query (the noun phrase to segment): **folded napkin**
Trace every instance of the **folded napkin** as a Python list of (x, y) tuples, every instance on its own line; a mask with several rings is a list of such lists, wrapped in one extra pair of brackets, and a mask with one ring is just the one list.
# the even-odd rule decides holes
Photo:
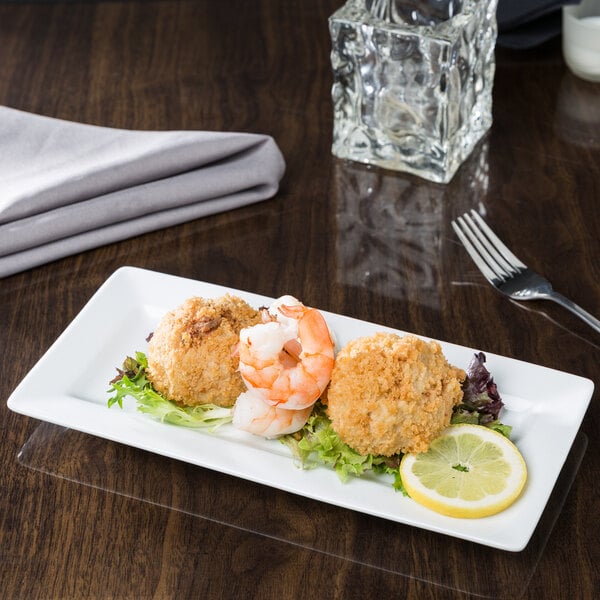
[(195, 131), (133, 131), (82, 124), (32, 114), (0, 106), (0, 278), (68, 255), (183, 222), (270, 198), (276, 193), (285, 168), (283, 157), (274, 140), (268, 135)]

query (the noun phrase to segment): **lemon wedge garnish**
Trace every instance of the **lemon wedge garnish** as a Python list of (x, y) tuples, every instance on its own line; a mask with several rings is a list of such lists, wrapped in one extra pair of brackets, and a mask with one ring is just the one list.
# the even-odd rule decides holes
[(430, 509), (448, 516), (467, 518), (480, 518), (500, 512), (512, 504), (521, 494), (527, 478), (527, 470), (525, 462), (517, 447), (503, 435), (489, 428), (479, 425), (459, 424), (450, 426), (431, 443), (428, 451), (420, 454), (405, 454), (401, 462), (400, 472), (405, 489), (411, 498)]

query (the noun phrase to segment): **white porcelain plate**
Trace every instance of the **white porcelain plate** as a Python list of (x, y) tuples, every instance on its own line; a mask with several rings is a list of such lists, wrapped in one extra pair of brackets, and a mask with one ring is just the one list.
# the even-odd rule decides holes
[[(425, 508), (394, 490), (388, 478), (371, 476), (342, 483), (333, 470), (326, 467), (303, 470), (296, 465), (287, 447), (276, 440), (266, 440), (224, 425), (213, 434), (160, 423), (136, 411), (135, 400), (125, 401), (123, 409), (107, 407), (109, 383), (125, 356), (146, 348), (146, 338), (166, 312), (176, 307), (190, 296), (217, 297), (229, 292), (238, 295), (256, 307), (269, 304), (273, 299), (211, 284), (124, 266), (110, 277), (23, 380), (8, 400), (9, 408), (24, 415), (59, 425), (349, 509), (505, 550), (520, 551), (526, 546), (538, 522), (579, 428), (593, 392), (593, 382), (581, 377), (488, 353), (486, 365), (493, 375), (505, 403), (502, 421), (513, 426), (513, 439), (526, 460), (529, 476), (524, 493), (511, 507), (499, 514), (483, 519), (458, 519), (440, 515)], [(393, 329), (322, 311), (341, 346), (356, 337)], [(466, 369), (476, 349), (440, 342), (450, 363)]]

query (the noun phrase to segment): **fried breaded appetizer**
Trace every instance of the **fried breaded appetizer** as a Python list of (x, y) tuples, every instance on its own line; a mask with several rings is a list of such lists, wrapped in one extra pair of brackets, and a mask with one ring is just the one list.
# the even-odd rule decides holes
[(344, 442), (361, 454), (372, 454), (390, 456), (399, 453), (427, 451), (430, 443), (449, 425), (453, 407), (461, 401), (463, 393), (461, 387), (465, 372), (448, 364), (437, 342), (426, 342), (414, 336), (401, 336), (384, 332), (352, 341), (338, 353), (327, 395), (327, 412), (333, 428)]
[(261, 322), (260, 313), (241, 299), (229, 294), (218, 299), (190, 298), (179, 307), (165, 315), (150, 340), (147, 352), (149, 378), (156, 390), (168, 399), (184, 405), (192, 406), (210, 403), (225, 407), (233, 406), (236, 399), (246, 388), (238, 371), (238, 358), (235, 351), (241, 329)]

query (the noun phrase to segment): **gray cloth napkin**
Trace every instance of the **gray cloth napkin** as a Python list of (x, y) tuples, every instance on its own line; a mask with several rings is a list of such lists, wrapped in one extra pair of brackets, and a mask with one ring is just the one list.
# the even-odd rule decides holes
[(192, 131), (137, 131), (107, 128), (55, 119), (0, 106), (0, 277), (4, 277), (65, 256), (162, 228), (263, 200), (276, 194), (286, 166), (281, 153), (271, 136), (257, 134)]

